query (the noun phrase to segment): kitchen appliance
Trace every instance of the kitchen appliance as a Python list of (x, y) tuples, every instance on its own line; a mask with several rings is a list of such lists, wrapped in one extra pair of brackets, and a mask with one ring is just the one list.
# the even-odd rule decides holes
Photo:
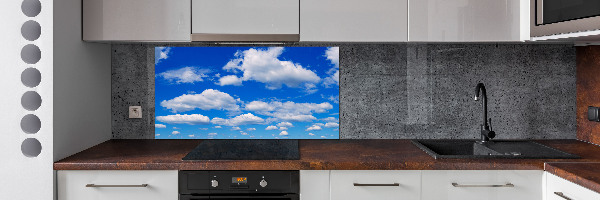
[(286, 200), (299, 200), (299, 171), (179, 171), (179, 192), (180, 200), (196, 200), (213, 199), (230, 200), (253, 199)]
[(597, 35), (596, 31), (600, 30), (600, 1), (596, 0), (531, 0), (531, 36), (535, 38), (540, 37), (551, 39), (557, 39), (569, 37), (587, 36), (588, 35), (593, 34)]

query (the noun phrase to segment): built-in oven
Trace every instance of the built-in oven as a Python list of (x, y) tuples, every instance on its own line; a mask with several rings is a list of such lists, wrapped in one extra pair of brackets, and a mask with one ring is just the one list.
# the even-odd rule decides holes
[(179, 190), (180, 200), (200, 200), (211, 199), (230, 200), (253, 199), (282, 200), (299, 200), (299, 171), (179, 171)]
[(548, 36), (553, 35), (574, 33), (588, 31), (594, 31), (600, 29), (600, 0), (531, 0), (531, 33), (532, 37)]

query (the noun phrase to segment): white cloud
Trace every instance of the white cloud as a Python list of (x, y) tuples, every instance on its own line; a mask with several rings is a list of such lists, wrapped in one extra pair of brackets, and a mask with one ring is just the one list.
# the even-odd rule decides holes
[(178, 129), (180, 128), (174, 127), (172, 128), (174, 129)]
[(310, 131), (317, 130), (315, 131), (322, 130), (321, 126), (315, 124), (306, 129), (306, 131)]
[(326, 138), (326, 136), (321, 136), (321, 138)]
[(167, 126), (163, 124), (155, 124), (155, 128), (166, 128)]
[(192, 138), (196, 136), (193, 134), (187, 136), (190, 137)]
[(253, 101), (246, 104), (244, 108), (245, 110), (257, 112), (259, 114), (268, 116), (272, 117), (274, 121), (283, 121), (306, 122), (311, 121), (317, 119), (311, 114), (316, 113), (323, 113), (333, 108), (333, 107), (330, 103), (326, 102), (318, 104), (316, 103), (297, 103), (289, 101), (285, 102), (273, 101), (268, 103), (261, 101)]
[(237, 86), (241, 86), (242, 84), (242, 79), (237, 77), (238, 76), (232, 75), (226, 75), (228, 76), (224, 76), (220, 78), (219, 77), (219, 82), (215, 84), (222, 86), (231, 85)]
[(169, 124), (187, 124), (192, 125), (207, 124), (211, 121), (210, 120), (207, 116), (204, 116), (200, 114), (183, 114), (185, 115), (176, 114), (176, 115), (158, 116), (157, 115), (156, 120), (162, 122)]
[(324, 55), (328, 61), (329, 60), (334, 66), (328, 71), (329, 76), (324, 79), (323, 83), (326, 87), (330, 87), (331, 85), (335, 84), (339, 86), (339, 47), (331, 47), (326, 50)]
[(209, 136), (216, 136), (218, 134), (216, 133), (208, 133)]
[(339, 127), (339, 124), (337, 123), (331, 122), (329, 122), (324, 125), (326, 128), (334, 128)]
[(255, 131), (257, 129), (255, 128), (248, 128), (245, 130), (250, 131)]
[(239, 127), (232, 127), (231, 130), (238, 131), (236, 130), (241, 130), (241, 128)]
[(220, 126), (214, 126), (214, 128), (219, 129), (223, 127)]
[(278, 135), (282, 136), (286, 136), (289, 135), (287, 131), (283, 131)]
[(286, 127), (279, 127), (279, 130), (288, 130), (288, 128)]
[(248, 133), (241, 131), (240, 130), (240, 134), (243, 135), (248, 135)]
[(265, 120), (261, 118), (250, 113), (246, 113), (248, 114), (244, 114), (234, 117), (235, 118), (225, 119), (216, 117), (211, 120), (211, 123), (219, 125), (230, 126), (250, 125), (251, 124), (263, 124)]
[(277, 126), (271, 126), (273, 125), (269, 126), (266, 128), (264, 129), (267, 130), (276, 130), (277, 128)]
[(277, 126), (282, 127), (293, 127), (293, 124), (289, 122), (281, 122), (277, 124)]
[(184, 67), (179, 69), (166, 71), (158, 74), (157, 76), (162, 78), (170, 82), (173, 82), (177, 84), (186, 83), (202, 82), (204, 77), (209, 77), (205, 74), (209, 72), (209, 70), (203, 69), (199, 69), (195, 67)]
[(278, 58), (284, 51), (284, 47), (273, 47), (266, 49), (257, 49), (253, 48), (242, 52), (237, 52), (234, 59), (230, 60), (222, 69), (234, 72), (243, 72), (243, 76), (238, 78), (244, 81), (254, 80), (258, 82), (265, 83), (268, 89), (279, 89), (282, 85), (286, 85), (288, 87), (296, 88), (304, 86), (303, 83), (317, 83), (321, 80), (316, 73), (303, 67), (299, 64), (288, 61), (283, 61)]
[(168, 58), (171, 48), (169, 47), (155, 47), (155, 64), (157, 64), (161, 61)]
[(160, 136), (160, 134), (155, 134), (155, 138), (156, 137)]
[(201, 130), (208, 130), (208, 128), (198, 128)]
[(173, 130), (172, 135), (176, 135), (181, 133), (178, 131), (174, 131)]
[(234, 99), (233, 97), (226, 93), (211, 89), (206, 89), (200, 94), (185, 94), (170, 100), (163, 100), (160, 105), (174, 112), (181, 112), (190, 111), (195, 109), (208, 110), (219, 110), (238, 111), (239, 107), (237, 104), (238, 100)]
[(328, 122), (339, 122), (339, 120), (337, 118), (333, 117), (329, 117), (321, 119), (320, 118), (321, 121)]
[(316, 135), (312, 133), (310, 133), (307, 135), (314, 136)]
[(325, 51), (325, 55), (324, 55), (326, 58), (328, 60), (333, 64), (336, 66), (339, 66), (339, 47), (330, 47)]

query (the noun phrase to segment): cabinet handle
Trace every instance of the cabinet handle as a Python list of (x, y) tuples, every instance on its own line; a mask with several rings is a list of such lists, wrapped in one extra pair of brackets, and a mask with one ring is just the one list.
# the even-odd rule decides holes
[(354, 186), (400, 186), (400, 184), (399, 183), (385, 184), (365, 184), (357, 183), (353, 183)]
[(511, 183), (509, 183), (502, 185), (465, 185), (456, 183), (452, 183), (452, 186), (457, 187), (513, 187), (515, 186)]
[(566, 200), (572, 200), (572, 199), (566, 196), (561, 192), (554, 192), (554, 194)]
[(132, 185), (102, 185), (90, 184), (86, 184), (86, 187), (147, 187), (148, 185), (148, 184)]

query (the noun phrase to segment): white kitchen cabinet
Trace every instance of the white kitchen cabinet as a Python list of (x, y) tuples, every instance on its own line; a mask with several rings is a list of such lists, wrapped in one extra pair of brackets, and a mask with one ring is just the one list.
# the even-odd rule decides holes
[(190, 0), (88, 0), (83, 0), (83, 41), (190, 41), (191, 28), (191, 15)]
[(443, 170), (441, 171), (435, 170), (423, 171), (422, 176), (422, 200), (483, 200), (514, 199), (542, 200), (542, 181), (543, 171), (531, 170)]
[(545, 200), (563, 200), (567, 199), (576, 200), (590, 200), (594, 199), (595, 200), (600, 199), (600, 194), (571, 182), (561, 178), (557, 176), (546, 172), (545, 174), (546, 188), (544, 192)]
[(192, 41), (252, 41), (257, 40), (261, 41), (274, 40), (285, 40), (290, 38), (297, 41), (299, 36), (300, 0), (192, 0)]
[(329, 189), (330, 183), (330, 170), (300, 170), (300, 200), (330, 200), (330, 187)]
[(408, 31), (408, 0), (372, 0), (368, 1), (362, 0), (302, 0), (300, 7), (300, 41), (364, 42), (403, 42), (407, 41)]
[[(57, 190), (58, 200), (129, 200), (133, 199), (156, 200), (178, 200), (178, 172), (175, 170), (147, 170), (143, 171), (129, 170), (115, 170), (111, 171), (101, 170), (66, 170), (57, 172)], [(97, 187), (89, 187), (92, 183)], [(147, 184), (144, 188), (141, 184)]]
[(352, 170), (348, 171), (344, 170), (332, 170), (330, 177), (330, 184), (331, 200), (394, 200), (398, 199), (409, 200), (420, 200), (421, 176), (421, 171), (414, 171), (408, 170), (404, 171), (366, 170), (356, 171)]
[(522, 41), (530, 39), (530, 6), (528, 0), (413, 0), (409, 2), (409, 41), (426, 42), (469, 42), (492, 41)]

